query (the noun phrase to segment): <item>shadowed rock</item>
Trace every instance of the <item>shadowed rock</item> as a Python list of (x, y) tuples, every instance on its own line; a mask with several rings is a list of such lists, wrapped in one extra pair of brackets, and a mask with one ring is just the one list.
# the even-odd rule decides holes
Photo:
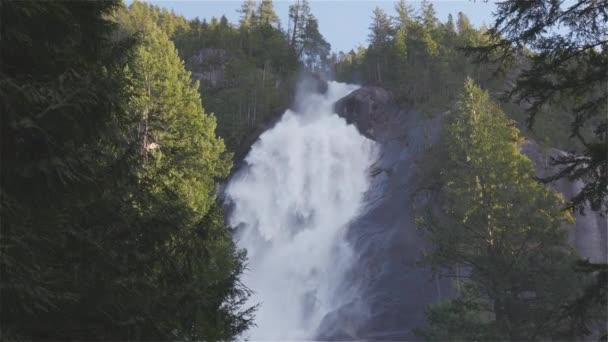
[[(416, 190), (420, 163), (430, 147), (438, 142), (443, 124), (443, 115), (429, 117), (416, 112), (399, 109), (391, 93), (379, 87), (368, 86), (360, 88), (337, 102), (334, 107), (336, 112), (358, 128), (361, 133), (380, 144), (381, 151), (379, 159), (370, 169), (371, 185), (361, 215), (349, 225), (348, 238), (355, 252), (354, 268), (342, 285), (342, 293), (350, 294), (350, 301), (338, 309), (326, 315), (317, 332), (318, 340), (417, 340), (413, 330), (425, 324), (425, 307), (429, 304), (453, 295), (448, 280), (435, 279), (430, 270), (418, 265), (427, 244), (418, 231), (415, 222), (416, 210), (428, 204), (428, 200), (418, 195)], [(567, 226), (571, 243), (583, 257), (595, 261), (607, 261), (607, 224), (605, 218), (587, 208), (585, 216), (578, 214), (576, 224)], [(530, 140), (522, 144), (522, 151), (537, 165), (537, 175), (545, 176), (553, 171), (548, 159), (563, 152), (553, 149), (545, 149)], [(562, 179), (551, 185), (566, 198), (570, 198), (580, 190), (582, 183)]]
[(325, 340), (412, 340), (416, 338), (413, 330), (424, 325), (424, 312), (426, 305), (450, 294), (450, 289), (446, 281), (435, 279), (429, 269), (419, 266), (426, 243), (416, 228), (415, 217), (416, 207), (422, 205), (416, 195), (416, 182), (417, 166), (427, 147), (436, 142), (440, 133), (441, 117), (429, 118), (412, 111), (399, 110), (391, 93), (379, 87), (364, 87), (353, 92), (335, 104), (335, 111), (358, 128), (361, 133), (381, 144), (380, 157), (370, 170), (371, 184), (362, 213), (349, 227), (348, 238), (356, 254), (355, 266), (350, 275), (344, 282), (344, 292), (353, 294), (350, 302), (326, 316), (318, 331), (318, 338)]
[(334, 107), (336, 113), (345, 118), (348, 123), (356, 125), (360, 132), (369, 138), (378, 141), (382, 141), (389, 137), (392, 131), (390, 128), (391, 124), (398, 124), (400, 114), (392, 93), (382, 88), (374, 86), (369, 86), (358, 89), (337, 102)]

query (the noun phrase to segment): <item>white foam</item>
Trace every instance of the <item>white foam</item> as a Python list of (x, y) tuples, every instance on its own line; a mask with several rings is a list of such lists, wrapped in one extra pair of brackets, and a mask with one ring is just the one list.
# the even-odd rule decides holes
[(337, 286), (350, 265), (352, 252), (345, 240), (345, 227), (359, 212), (364, 194), (368, 187), (368, 169), (375, 156), (374, 143), (358, 133), (357, 129), (332, 112), (334, 102), (357, 88), (353, 86), (330, 81), (327, 93), (323, 95), (315, 94), (300, 96), (299, 112), (288, 110), (274, 127), (262, 134), (246, 158), (247, 167), (230, 181), (226, 189), (226, 197), (235, 204), (228, 222), (234, 227), (238, 227), (237, 244), (248, 251), (249, 269), (242, 282), (256, 293), (249, 304), (262, 303), (256, 315), (256, 324), (247, 337), (254, 340), (279, 340), (312, 339), (324, 315), (337, 307), (341, 302), (340, 293), (336, 293)]

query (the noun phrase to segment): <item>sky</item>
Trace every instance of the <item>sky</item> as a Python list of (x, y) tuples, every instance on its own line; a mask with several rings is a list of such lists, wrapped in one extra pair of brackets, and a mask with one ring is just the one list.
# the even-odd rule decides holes
[[(394, 15), (394, 0), (309, 0), (311, 11), (319, 21), (319, 28), (324, 37), (331, 45), (333, 51), (348, 51), (360, 45), (367, 46), (368, 29), (370, 24), (373, 9), (377, 6), (383, 9), (390, 15)], [(145, 0), (161, 7), (171, 9), (176, 13), (191, 19), (196, 17), (209, 19), (225, 15), (231, 23), (238, 22), (241, 0)], [(455, 17), (459, 11), (465, 13), (473, 25), (477, 27), (484, 23), (488, 25), (492, 23), (492, 12), (495, 7), (493, 1), (475, 0), (443, 0), (441, 1), (432, 1), (439, 19), (444, 22), (450, 13)], [(275, 10), (281, 20), (281, 24), (286, 27), (288, 20), (288, 8), (292, 1), (286, 0), (274, 0)], [(420, 1), (406, 1), (415, 8), (419, 7)], [(127, 0), (127, 5), (133, 0)]]

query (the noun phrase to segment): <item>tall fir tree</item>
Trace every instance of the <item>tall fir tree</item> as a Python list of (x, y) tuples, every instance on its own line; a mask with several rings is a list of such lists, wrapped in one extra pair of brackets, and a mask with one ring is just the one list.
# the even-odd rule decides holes
[(241, 16), (239, 20), (239, 24), (241, 28), (249, 29), (256, 25), (256, 10), (255, 8), (256, 4), (256, 0), (245, 0), (242, 4), (238, 12), (239, 12)]
[[(23, 2), (2, 2), (3, 42), (12, 49), (2, 49), (2, 168), (1, 197), (2, 237), (0, 241), (1, 293), (1, 335), (7, 339), (102, 340), (233, 339), (250, 325), (252, 309), (242, 306), (249, 292), (237, 282), (244, 267), (245, 255), (234, 246), (215, 199), (215, 179), (226, 175), (230, 166), (222, 141), (215, 136), (215, 119), (203, 111), (197, 91), (164, 30), (173, 31), (173, 23), (157, 28), (158, 16), (136, 11), (129, 18), (117, 2)], [(115, 14), (124, 27), (118, 32)]]
[(261, 24), (265, 24), (270, 25), (276, 28), (280, 28), (280, 22), (279, 18), (274, 9), (273, 0), (261, 0), (258, 7), (257, 12), (257, 16)]
[(437, 269), (450, 274), (456, 269), (457, 298), (434, 306), (428, 311), (429, 325), (422, 335), (431, 340), (525, 340), (570, 339), (581, 337), (582, 332), (562, 309), (564, 302), (576, 296), (583, 281), (574, 271), (576, 255), (566, 244), (564, 222), (573, 220), (570, 214), (562, 211), (563, 200), (544, 185), (534, 180), (534, 165), (519, 150), (519, 132), (486, 93), (469, 80), (455, 109), (448, 119), (443, 147), (448, 155), (439, 170), (443, 196), (441, 210), (422, 218), (420, 222), (434, 247), (427, 255), (427, 261)]
[(308, 20), (311, 15), (308, 0), (298, 0), (289, 6), (289, 17), (290, 23), (288, 29), (288, 36), (289, 42), (299, 58), (304, 44), (303, 42)]

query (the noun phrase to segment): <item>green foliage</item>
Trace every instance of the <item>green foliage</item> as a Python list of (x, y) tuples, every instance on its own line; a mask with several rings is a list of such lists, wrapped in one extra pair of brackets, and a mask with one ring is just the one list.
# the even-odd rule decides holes
[(141, 2), (142, 1), (133, 1), (129, 7), (129, 11), (120, 14), (130, 16), (131, 20), (123, 20), (122, 25), (128, 25), (124, 28), (131, 32), (135, 32), (143, 30), (147, 28), (153, 23), (157, 26), (170, 37), (177, 35), (186, 31), (189, 29), (188, 23), (185, 18), (158, 6), (153, 5)]
[(289, 44), (295, 53), (297, 58), (305, 64), (309, 71), (325, 74), (329, 74), (331, 72), (330, 68), (331, 64), (329, 59), (330, 55), (331, 46), (324, 38), (319, 31), (317, 19), (310, 11), (308, 0), (296, 0), (296, 2), (289, 6), (289, 20), (287, 36)]
[(255, 2), (255, 0), (245, 0), (241, 6), (239, 13), (241, 13), (241, 18), (239, 22), (240, 27), (247, 29), (251, 28), (251, 27), (256, 25)]
[(257, 15), (258, 20), (260, 25), (270, 25), (277, 28), (281, 25), (278, 17), (274, 10), (272, 0), (261, 0), (258, 8)]
[(523, 340), (570, 339), (578, 337), (583, 333), (562, 310), (563, 302), (576, 296), (583, 281), (573, 270), (577, 255), (566, 245), (563, 221), (572, 221), (572, 215), (561, 210), (563, 199), (533, 179), (534, 169), (533, 163), (519, 152), (519, 132), (488, 95), (469, 80), (454, 112), (449, 115), (442, 148), (447, 152), (447, 159), (438, 167), (442, 199), (441, 214), (428, 214), (421, 222), (433, 247), (425, 259), (438, 270), (456, 270), (459, 293), (456, 299), (431, 308), (428, 314), (430, 327), (421, 333), (429, 339), (498, 340)]
[(289, 6), (289, 17), (288, 34), (289, 42), (292, 47), (297, 53), (303, 49), (306, 28), (308, 20), (311, 15), (310, 8), (307, 0), (295, 0), (297, 1)]
[[(490, 78), (480, 69), (474, 69), (474, 66), (463, 53), (458, 50), (472, 38), (467, 31), (467, 37), (455, 31), (454, 22), (439, 23), (431, 3), (423, 2), (418, 13), (403, 0), (395, 4), (396, 17), (392, 20), (380, 9), (375, 9), (370, 30), (370, 44), (364, 53), (355, 53), (347, 55), (342, 53), (336, 65), (336, 79), (343, 81), (362, 83), (377, 83), (394, 92), (398, 101), (403, 105), (426, 111), (433, 112), (446, 110), (455, 100), (462, 83), (469, 76), (485, 80), (484, 85), (488, 87)], [(474, 30), (475, 36), (481, 40), (481, 33)]]
[[(2, 126), (1, 233), (1, 333), (4, 339), (105, 340), (193, 340), (231, 340), (250, 326), (254, 309), (243, 306), (250, 292), (238, 282), (245, 265), (245, 254), (235, 248), (215, 199), (216, 179), (226, 176), (231, 165), (221, 139), (215, 136), (215, 117), (204, 112), (197, 90), (171, 42), (155, 21), (165, 22), (164, 30), (172, 31), (176, 26), (158, 16), (153, 20), (134, 11), (130, 17), (116, 2), (2, 2), (3, 27), (2, 44), (11, 48), (2, 50), (2, 78), (0, 82)], [(123, 31), (111, 19), (117, 14)], [(128, 33), (137, 31), (137, 41)]]
[(185, 68), (169, 38), (159, 29), (152, 25), (142, 35), (141, 43), (135, 51), (135, 58), (128, 68), (132, 80), (133, 90), (136, 95), (131, 103), (133, 111), (141, 120), (138, 126), (139, 153), (147, 162), (145, 166), (145, 178), (163, 183), (162, 191), (169, 187), (175, 195), (185, 199), (193, 210), (202, 214), (206, 212), (214, 198), (215, 186), (214, 179), (227, 176), (230, 166), (230, 156), (224, 155), (225, 149), (223, 141), (215, 136), (216, 121), (214, 116), (204, 113), (198, 91), (198, 84), (191, 82), (189, 73)]
[[(606, 138), (608, 131), (607, 107), (608, 67), (608, 34), (607, 15), (608, 3), (604, 1), (576, 1), (570, 2), (548, 1), (532, 1), (528, 2), (506, 1), (497, 5), (495, 24), (486, 33), (487, 38), (484, 44), (467, 49), (476, 56), (478, 62), (498, 64), (500, 71), (505, 72), (525, 59), (523, 69), (515, 75), (513, 85), (508, 89), (510, 98), (529, 104), (527, 110), (527, 123), (537, 131), (568, 131), (576, 140), (555, 139), (551, 134), (544, 135), (553, 141), (560, 140), (564, 146), (569, 144), (568, 153), (554, 159), (552, 163), (560, 170), (542, 181), (549, 182), (562, 178), (582, 181), (584, 185), (579, 193), (569, 200), (569, 207), (581, 211), (589, 204), (592, 209), (608, 212), (608, 154)], [(586, 331), (590, 313), (598, 314), (597, 303), (601, 303), (599, 311), (605, 320), (606, 286), (606, 263), (587, 267), (587, 273), (597, 272), (597, 282), (585, 289), (585, 294), (568, 304), (570, 312)], [(549, 116), (546, 107), (563, 108), (558, 116)], [(602, 330), (606, 337), (605, 323)]]
[(129, 46), (127, 42), (110, 42), (112, 23), (102, 18), (114, 12), (118, 4), (114, 2), (76, 3), (72, 6), (59, 2), (18, 2), (2, 1), (2, 47), (0, 51), (2, 57), (0, 91), (2, 177), (0, 186), (2, 227), (0, 264), (2, 276), (0, 283), (2, 291), (1, 329), (4, 338), (41, 338), (51, 329), (60, 329), (72, 324), (68, 321), (56, 328), (52, 321), (43, 319), (82, 299), (75, 272), (85, 264), (77, 259), (81, 249), (72, 249), (75, 240), (87, 238), (80, 227), (87, 214), (81, 211), (91, 199), (92, 180), (112, 174), (110, 150), (105, 144), (110, 140), (119, 145), (120, 135), (113, 131), (117, 120), (126, 120), (121, 109), (124, 105), (125, 85), (120, 74)]
[(478, 341), (501, 340), (509, 340), (509, 337), (500, 332), (495, 321), (490, 318), (493, 316), (492, 311), (484, 301), (480, 300), (480, 295), (473, 286), (466, 284), (460, 287), (460, 291), (458, 297), (448, 302), (433, 304), (428, 307), (426, 313), (428, 324), (427, 329), (417, 329), (416, 333), (427, 341)]
[[(376, 11), (370, 29), (370, 45), (366, 48), (361, 47), (358, 51), (339, 52), (335, 69), (336, 79), (340, 81), (367, 84), (379, 84), (392, 91), (402, 106), (413, 108), (423, 112), (435, 113), (449, 110), (456, 100), (462, 85), (467, 77), (473, 78), (483, 87), (489, 91), (493, 98), (500, 100), (506, 113), (516, 120), (525, 135), (550, 146), (575, 152), (581, 152), (585, 146), (570, 138), (571, 132), (569, 125), (572, 116), (568, 109), (574, 101), (568, 96), (559, 101), (539, 108), (539, 115), (543, 117), (532, 130), (526, 127), (526, 107), (505, 100), (503, 95), (508, 88), (510, 74), (519, 74), (526, 63), (523, 57), (520, 63), (505, 70), (506, 75), (496, 75), (494, 70), (498, 65), (493, 63), (478, 65), (473, 57), (467, 55), (466, 49), (487, 45), (489, 41), (484, 28), (475, 29), (463, 13), (458, 13), (455, 24), (451, 14), (445, 22), (440, 22), (437, 18), (431, 2), (423, 2), (417, 12), (404, 0), (395, 3), (395, 17), (391, 23), (385, 13)], [(589, 137), (594, 134), (588, 126), (581, 130), (582, 136)], [(500, 52), (491, 52), (490, 57), (496, 57)]]
[[(173, 41), (188, 70), (192, 72), (192, 77), (200, 81), (199, 89), (207, 110), (215, 114), (217, 121), (217, 133), (224, 139), (229, 150), (235, 152), (238, 160), (243, 157), (249, 145), (263, 127), (283, 111), (289, 105), (294, 92), (296, 75), (299, 67), (298, 58), (286, 39), (285, 34), (281, 29), (271, 1), (257, 2), (245, 1), (239, 11), (241, 15), (240, 26), (231, 25), (223, 15), (220, 19), (214, 18), (208, 23), (197, 18), (189, 21), (181, 17), (145, 3), (134, 2), (122, 16), (128, 17), (125, 27), (132, 32), (142, 31), (147, 26), (154, 23)], [(171, 22), (180, 29), (170, 30), (166, 29), (165, 22)], [(165, 13), (167, 18), (162, 21), (159, 12)], [(311, 65), (318, 61), (311, 59)]]
[(475, 53), (478, 61), (496, 63), (504, 73), (525, 58), (526, 64), (515, 76), (513, 86), (509, 88), (509, 96), (519, 102), (528, 103), (528, 123), (531, 128), (537, 117), (547, 120), (544, 110), (547, 106), (565, 106), (570, 117), (568, 121), (571, 125), (571, 136), (577, 138), (583, 146), (582, 153), (570, 153), (555, 160), (554, 164), (561, 168), (560, 172), (545, 181), (549, 182), (563, 177), (582, 180), (586, 185), (571, 201), (570, 207), (582, 210), (588, 202), (593, 209), (608, 211), (608, 154), (606, 138), (608, 131), (608, 95), (606, 91), (608, 84), (608, 3), (604, 1), (587, 1), (581, 0), (566, 3), (558, 1), (532, 1), (528, 2), (506, 1), (497, 5), (496, 21), (487, 33), (486, 43), (468, 48), (469, 52)]
[(388, 43), (391, 39), (393, 35), (393, 26), (388, 16), (380, 7), (376, 7), (373, 12), (372, 21), (369, 28), (370, 29), (369, 40), (371, 45), (378, 48), (382, 47)]

